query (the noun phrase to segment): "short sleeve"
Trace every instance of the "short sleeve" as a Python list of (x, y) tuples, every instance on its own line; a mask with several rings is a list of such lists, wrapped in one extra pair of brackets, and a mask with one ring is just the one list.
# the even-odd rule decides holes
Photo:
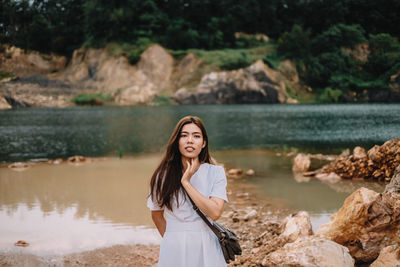
[(213, 180), (214, 182), (211, 190), (210, 197), (214, 197), (219, 198), (225, 200), (225, 202), (228, 202), (226, 191), (227, 181), (225, 173), (224, 168), (220, 166), (213, 166), (214, 170), (213, 175), (214, 175)]
[(152, 211), (162, 210), (164, 209), (160, 207), (157, 202), (153, 201), (151, 196), (149, 196), (147, 200), (147, 207)]

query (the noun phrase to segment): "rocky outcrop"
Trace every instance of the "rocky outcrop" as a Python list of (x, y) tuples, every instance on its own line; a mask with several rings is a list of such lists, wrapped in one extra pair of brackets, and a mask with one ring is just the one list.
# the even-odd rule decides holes
[(46, 75), (36, 74), (34, 75), (30, 75), (19, 78), (19, 77), (13, 79), (8, 82), (0, 83), (0, 98), (2, 95), (9, 105), (14, 108), (42, 106), (51, 107), (63, 107), (70, 106), (74, 103), (71, 102), (72, 97), (78, 94), (83, 89), (78, 86), (58, 80), (49, 79)]
[(353, 154), (347, 157), (339, 157), (334, 161), (322, 168), (318, 173), (335, 173), (342, 178), (347, 179), (357, 178), (377, 180), (378, 181), (390, 181), (390, 180), (394, 173), (395, 168), (400, 164), (400, 137), (386, 142), (381, 146), (374, 146), (366, 153), (363, 148), (357, 147), (354, 149)]
[(143, 52), (140, 60), (137, 65), (131, 65), (126, 57), (122, 56), (116, 57), (112, 55), (105, 49), (82, 48), (74, 52), (71, 62), (67, 69), (62, 73), (57, 75), (57, 77), (75, 83), (79, 83), (94, 90), (111, 93), (115, 98), (116, 103), (122, 105), (130, 105), (147, 103), (151, 101), (159, 91), (163, 90), (169, 82), (173, 66), (173, 57), (164, 49), (158, 45), (152, 45)]
[(338, 212), (332, 215), (330, 222), (321, 226), (318, 231), (318, 235), (328, 238), (336, 242), (349, 248), (351, 255), (355, 258), (357, 262), (371, 262), (376, 259), (383, 248), (392, 245), (399, 244), (400, 240), (399, 232), (400, 228), (400, 166), (399, 166), (389, 185), (386, 188), (384, 193), (380, 194), (365, 188), (360, 188), (348, 197)]
[(230, 71), (209, 72), (217, 67), (208, 65), (193, 53), (189, 53), (179, 60), (174, 60), (170, 53), (158, 45), (151, 45), (143, 52), (139, 61), (136, 65), (131, 65), (125, 55), (113, 55), (109, 48), (101, 49), (89, 48), (85, 47), (75, 50), (68, 66), (66, 57), (41, 54), (37, 52), (26, 52), (16, 47), (7, 47), (0, 51), (0, 69), (13, 74), (17, 79), (5, 81), (0, 85), (0, 97), (6, 96), (20, 102), (25, 102), (29, 106), (38, 106), (61, 107), (74, 105), (70, 99), (79, 94), (109, 94), (113, 102), (120, 105), (151, 104), (153, 99), (159, 95), (172, 96), (178, 104), (223, 104), (246, 103), (298, 103), (295, 99), (290, 98), (286, 91), (286, 85), (293, 89), (299, 84), (299, 80), (295, 65), (287, 60), (282, 62), (276, 71), (270, 68), (259, 60), (247, 68)]
[(17, 73), (21, 76), (35, 73), (46, 74), (63, 70), (65, 67), (67, 62), (67, 58), (63, 56), (59, 56), (54, 54), (46, 54), (40, 53), (36, 51), (24, 51), (23, 49), (12, 46), (2, 45), (0, 48), (1, 51), (0, 56), (0, 70), (10, 73)]
[(276, 72), (264, 64), (261, 59), (259, 60), (247, 68), (232, 71), (212, 72), (204, 76), (194, 92), (190, 92), (185, 89), (181, 89), (176, 92), (174, 99), (178, 104), (231, 104), (254, 103), (284, 103), (288, 99), (284, 84), (279, 82), (276, 78)]
[(382, 249), (380, 253), (378, 258), (369, 266), (372, 267), (389, 267), (387, 266), (396, 267), (400, 267), (400, 249), (397, 245), (393, 245)]

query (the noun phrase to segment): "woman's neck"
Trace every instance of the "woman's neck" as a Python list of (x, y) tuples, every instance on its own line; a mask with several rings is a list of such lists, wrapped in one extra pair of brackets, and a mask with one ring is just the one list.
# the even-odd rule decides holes
[[(187, 163), (190, 159), (191, 161), (191, 158), (182, 157), (181, 159), (182, 165), (182, 171), (184, 172), (186, 170), (187, 166)], [(199, 162), (199, 161), (198, 157), (194, 158), (193, 159), (194, 160), (193, 164), (198, 164)]]

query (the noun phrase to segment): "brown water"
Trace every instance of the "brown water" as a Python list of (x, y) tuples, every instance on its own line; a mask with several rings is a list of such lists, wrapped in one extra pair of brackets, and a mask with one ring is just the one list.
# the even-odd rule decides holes
[[(6, 168), (0, 168), (0, 251), (23, 251), (42, 255), (49, 254), (61, 254), (120, 244), (133, 244), (138, 243), (147, 244), (160, 242), (160, 238), (153, 226), (146, 204), (149, 179), (161, 156), (149, 155), (132, 157), (99, 159), (77, 166), (66, 163), (55, 165), (44, 163), (33, 164), (29, 169), (20, 172)], [(257, 194), (277, 207), (283, 206), (295, 210), (306, 210), (310, 212), (314, 229), (329, 219), (330, 214), (336, 211), (351, 192), (362, 186), (371, 188), (377, 191), (382, 191), (384, 186), (363, 182), (353, 182), (345, 181), (335, 184), (326, 184), (313, 179), (307, 182), (303, 180), (296, 180), (291, 171), (291, 159), (286, 157), (278, 157), (270, 150), (258, 149), (254, 150), (231, 150), (214, 152), (213, 156), (228, 167), (253, 168), (257, 176), (230, 182), (230, 190), (235, 191), (235, 187), (245, 184), (254, 189), (251, 193)], [(19, 240), (24, 240), (30, 243), (28, 247), (22, 248), (12, 245)]]

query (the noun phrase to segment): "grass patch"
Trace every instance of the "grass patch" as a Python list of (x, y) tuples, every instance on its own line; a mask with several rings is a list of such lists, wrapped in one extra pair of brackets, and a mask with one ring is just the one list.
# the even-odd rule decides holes
[(242, 68), (246, 67), (250, 65), (259, 59), (263, 59), (266, 53), (276, 50), (276, 44), (272, 42), (257, 47), (247, 48), (230, 49), (208, 50), (197, 49), (179, 50), (169, 50), (176, 60), (182, 59), (182, 58), (189, 53), (194, 53), (198, 57), (204, 61), (209, 67), (208, 69), (212, 71), (221, 70), (230, 70)]
[(0, 80), (2, 80), (6, 78), (14, 77), (14, 75), (10, 73), (2, 71), (0, 71)]
[(151, 40), (147, 38), (139, 38), (136, 42), (132, 44), (128, 43), (109, 43), (106, 47), (107, 51), (116, 56), (124, 56), (128, 59), (129, 63), (133, 65), (137, 63), (140, 59), (141, 54), (152, 44)]
[(286, 58), (281, 55), (278, 55), (276, 51), (272, 51), (274, 52), (268, 53), (263, 57), (263, 59), (264, 63), (268, 65), (271, 68), (275, 70), (277, 70), (281, 62)]
[(172, 105), (173, 103), (173, 102), (169, 97), (165, 96), (158, 96), (152, 100), (152, 104), (153, 103), (156, 105)]
[(109, 93), (104, 95), (104, 94), (99, 93), (97, 94), (80, 94), (76, 96), (72, 99), (72, 102), (78, 105), (104, 105), (105, 103), (106, 102), (111, 100), (111, 96)]

